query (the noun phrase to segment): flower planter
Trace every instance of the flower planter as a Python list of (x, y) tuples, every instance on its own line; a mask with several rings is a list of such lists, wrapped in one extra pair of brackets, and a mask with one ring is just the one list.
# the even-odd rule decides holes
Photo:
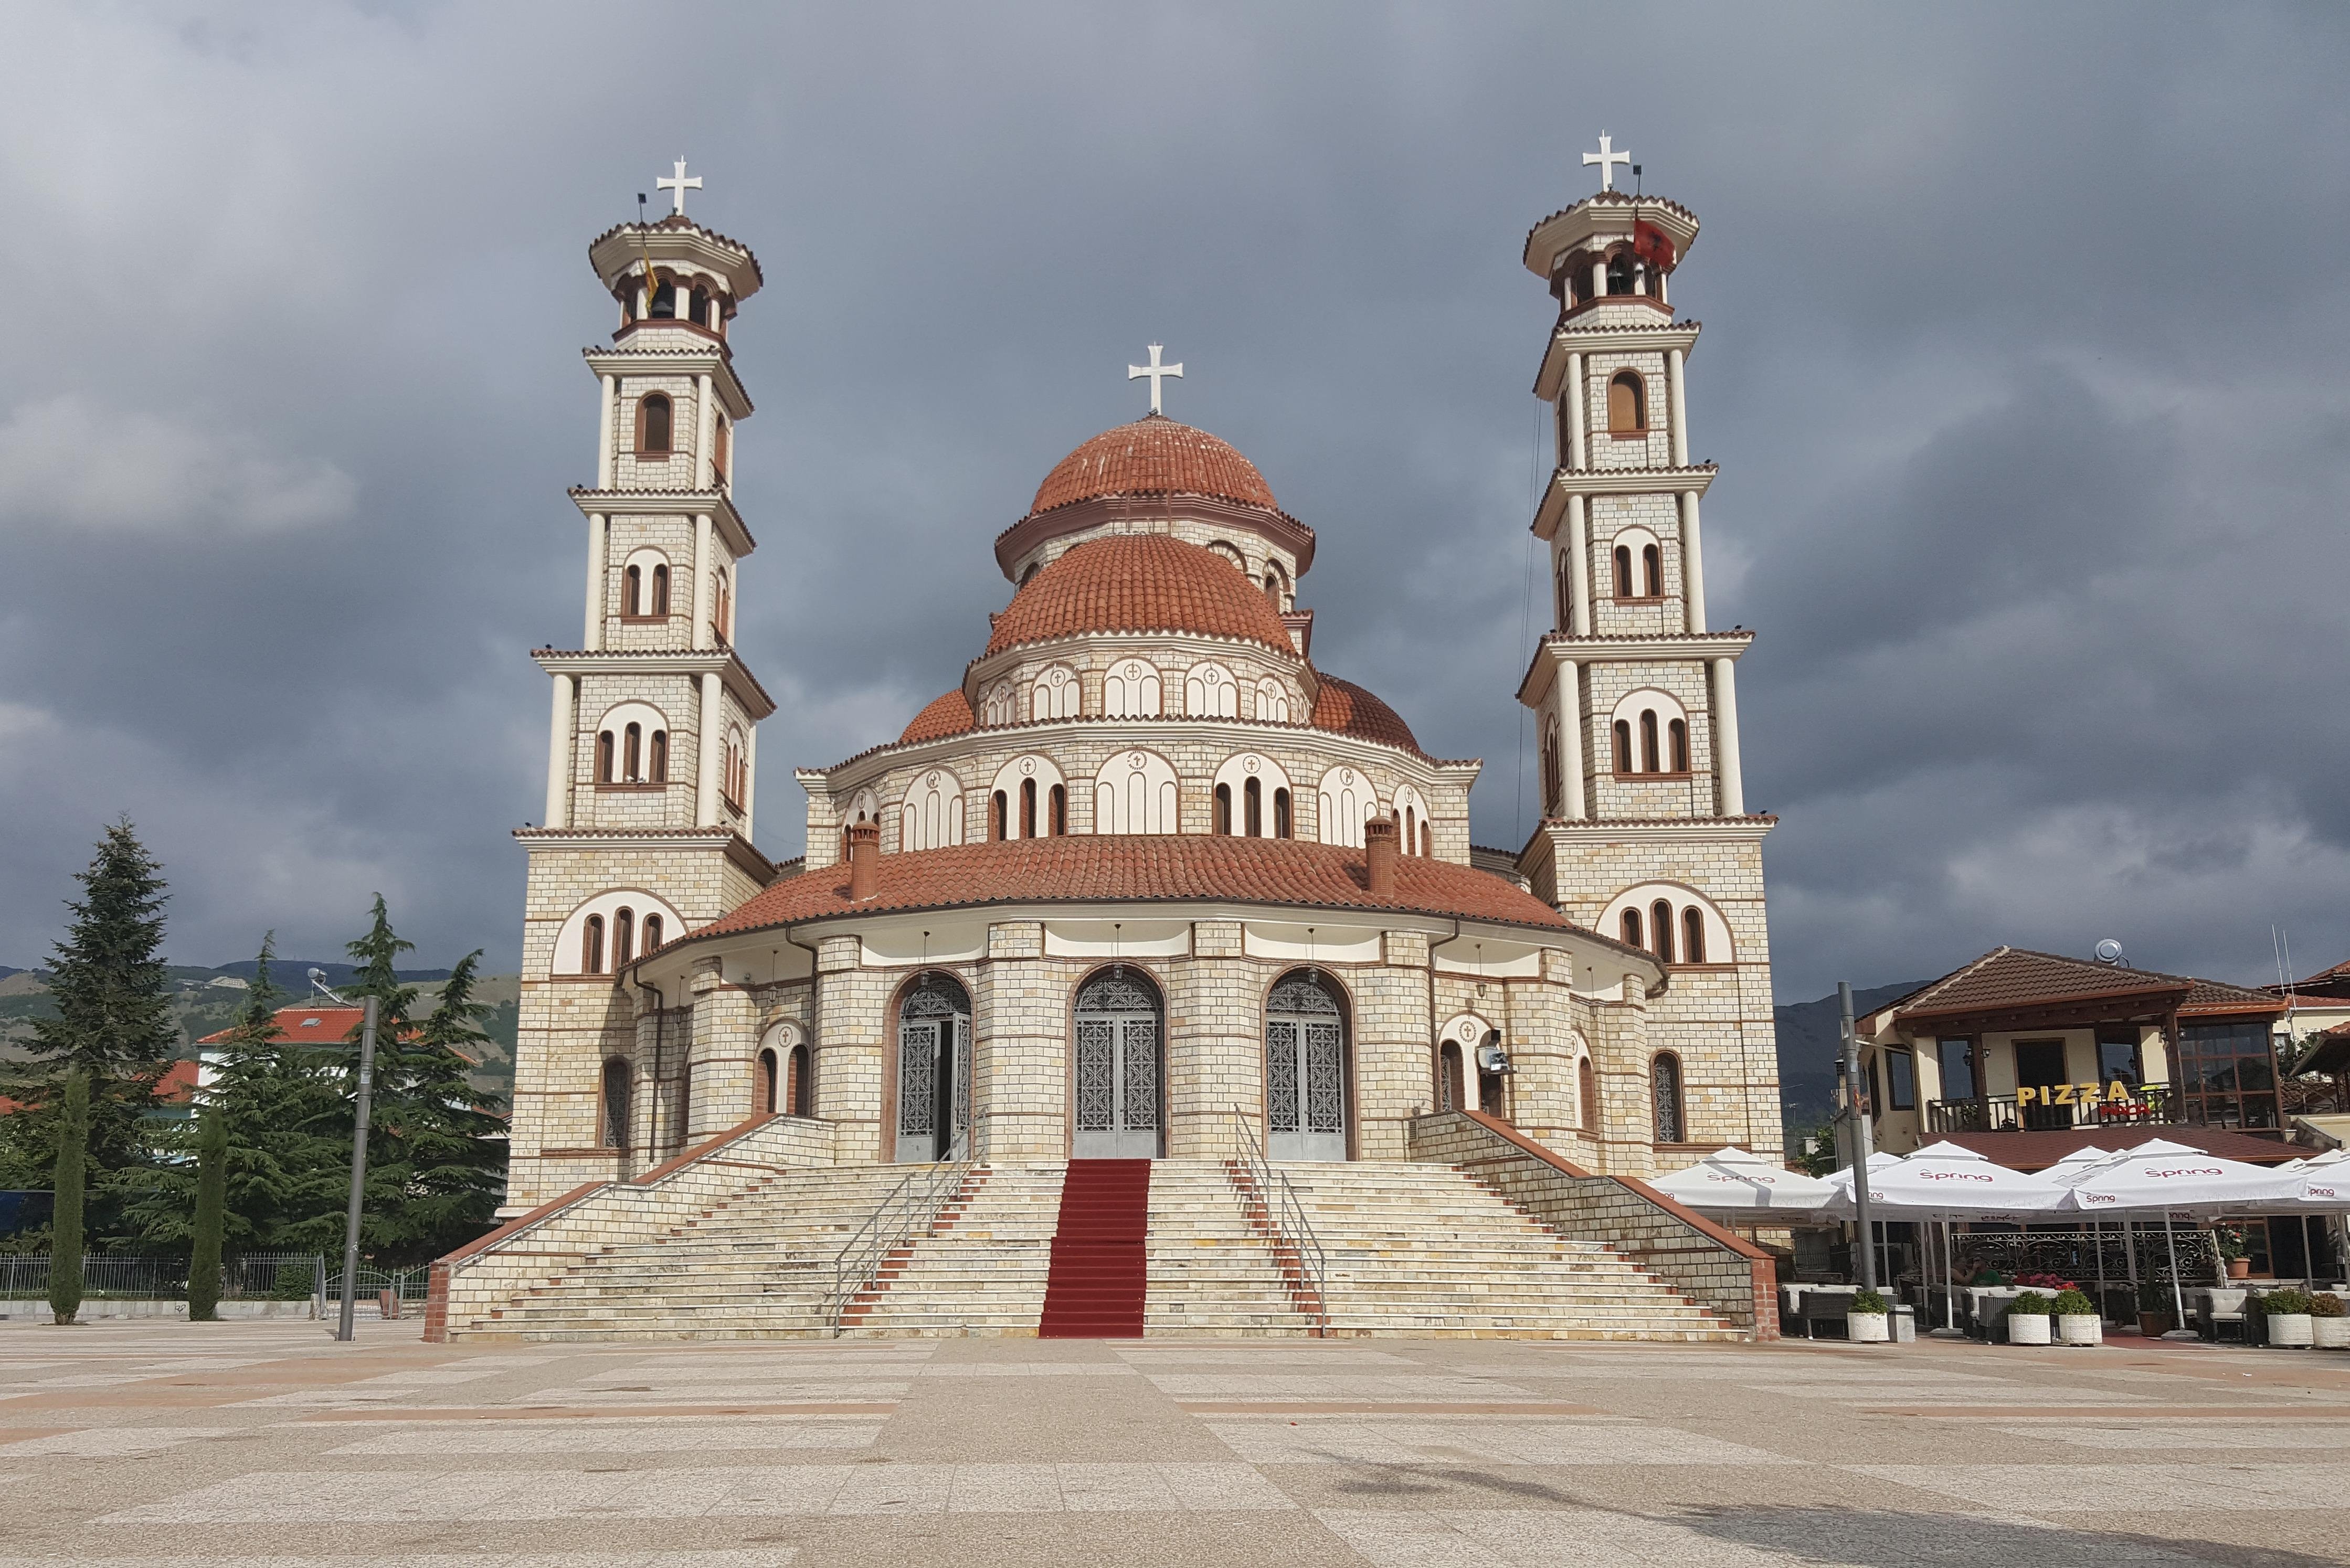
[(2231, 1281), (2241, 1281), (2249, 1278), (2249, 1260), (2241, 1258), (2226, 1260), (2227, 1278)]
[(1846, 1318), (1848, 1340), (1855, 1343), (1887, 1343), (1889, 1337), (1889, 1314), (1881, 1313), (1849, 1313)]
[(2269, 1345), (2280, 1347), (2309, 1347), (2314, 1344), (2313, 1317), (2307, 1314), (2272, 1314), (2265, 1316), (2265, 1340)]
[(2052, 1319), (2048, 1314), (2020, 1314), (2010, 1312), (2004, 1319), (2007, 1330), (2008, 1344), (2016, 1345), (2048, 1345), (2051, 1342)]
[[(2158, 1338), (2169, 1331), (2172, 1326), (2170, 1314), (2160, 1312), (2140, 1312), (2137, 1315), (2140, 1335), (2148, 1338)], [(2345, 1324), (2350, 1324), (2350, 1319), (2345, 1319)]]
[(2350, 1349), (2350, 1316), (2313, 1317), (2311, 1321), (2312, 1343), (2316, 1348), (2335, 1349)]
[(2058, 1315), (2055, 1322), (2059, 1342), (2067, 1345), (2099, 1345), (2102, 1342), (2101, 1321), (2095, 1314), (2068, 1314)]

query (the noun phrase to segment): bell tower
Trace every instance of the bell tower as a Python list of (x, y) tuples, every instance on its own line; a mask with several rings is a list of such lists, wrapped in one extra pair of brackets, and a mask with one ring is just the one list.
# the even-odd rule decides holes
[(655, 1096), (685, 1093), (661, 1052), (639, 1050), (640, 1002), (615, 978), (636, 957), (723, 914), (772, 879), (775, 869), (752, 846), (756, 725), (775, 706), (733, 648), (737, 568), (755, 544), (733, 499), (733, 427), (753, 410), (732, 361), (729, 327), (763, 279), (751, 250), (685, 216), (686, 192), (702, 185), (680, 161), (658, 187), (673, 200), (670, 216), (617, 226), (591, 243), (588, 258), (619, 315), (609, 346), (584, 350), (598, 392), (594, 482), (569, 493), (587, 523), (584, 622), (577, 643), (533, 652), (553, 686), (544, 824), (516, 832), (529, 856), (508, 1211), (518, 1211), (588, 1180), (608, 1179), (667, 1153), (650, 1146)]
[(1542, 818), (1519, 859), (1534, 889), (1578, 923), (1659, 957), (1670, 973), (1666, 992), (1648, 1004), (1646, 1061), (1618, 1063), (1621, 1071), (1671, 1075), (1672, 1093), (1655, 1093), (1657, 1141), (1777, 1148), (1781, 1131), (1760, 843), (1775, 820), (1749, 814), (1743, 794), (1735, 670), (1754, 634), (1711, 628), (1704, 580), (1700, 505), (1717, 469), (1691, 460), (1686, 366), (1701, 329), (1674, 312), (1671, 285), (1699, 231), (1697, 215), (1675, 202), (1613, 188), (1629, 157), (1601, 138), (1598, 192), (1542, 220), (1526, 238), (1523, 265), (1546, 285), (1558, 307), (1533, 390), (1554, 410), (1555, 469), (1531, 525), (1548, 548), (1555, 628), (1542, 639), (1517, 694), (1536, 717)]

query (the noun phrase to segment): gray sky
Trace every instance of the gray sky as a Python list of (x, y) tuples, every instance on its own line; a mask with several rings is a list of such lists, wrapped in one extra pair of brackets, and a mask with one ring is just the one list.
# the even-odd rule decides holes
[(1517, 259), (1528, 226), (1593, 188), (1577, 158), (1604, 128), (1704, 223), (1674, 295), (1708, 328), (1690, 368), (1694, 453), (1723, 465), (1705, 509), (1712, 613), (1762, 632), (1740, 676), (1749, 804), (1783, 815), (1766, 848), (1780, 995), (1936, 974), (2002, 940), (2078, 953), (2111, 934), (2140, 965), (2270, 980), (2272, 923), (2287, 926), (2303, 971), (2350, 956), (2350, 743), (2339, 717), (2349, 482), (2349, 13), (2334, 6), (1153, 6), (74, 5), (15, 12), (0, 110), (0, 194), (15, 224), (0, 446), (0, 962), (40, 961), (101, 821), (127, 810), (172, 875), (174, 959), (225, 962), (276, 927), (283, 952), (334, 957), (380, 888), (422, 963), (517, 953), (522, 855), (505, 835), (542, 808), (546, 688), (525, 650), (577, 639), (585, 528), (562, 490), (590, 476), (595, 385), (577, 356), (612, 325), (584, 251), (681, 151), (710, 182), (691, 214), (756, 249), (767, 279), (733, 338), (759, 414), (740, 429), (738, 494), (763, 546), (743, 573), (741, 643), (783, 711), (764, 726), (761, 847), (796, 854), (805, 803), (789, 773), (883, 740), (958, 676), (1008, 594), (988, 546), (1068, 448), (1146, 406), (1123, 369), (1155, 337), (1188, 367), (1168, 411), (1232, 440), (1318, 535), (1316, 662), (1386, 695), (1439, 755), (1484, 757), (1474, 836), (1514, 845), (1531, 821), (1514, 682), (1523, 665), (1539, 409), (1528, 392), (1554, 306)]

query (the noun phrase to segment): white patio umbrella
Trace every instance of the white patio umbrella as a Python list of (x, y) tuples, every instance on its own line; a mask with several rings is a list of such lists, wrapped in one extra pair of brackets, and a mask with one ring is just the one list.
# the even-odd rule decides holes
[[(1889, 1166), (1871, 1166), (1869, 1192), (1872, 1218), (1942, 1221), (1944, 1228), (1946, 1326), (1954, 1327), (1954, 1282), (1950, 1256), (1949, 1223), (1956, 1220), (2021, 1221), (2054, 1210), (2064, 1196), (2064, 1189), (2037, 1175), (2015, 1171), (1962, 1146), (1946, 1141), (1929, 1146)], [(1853, 1209), (1849, 1171), (1827, 1210), (1838, 1218), (1851, 1218)]]
[[(2085, 1173), (2119, 1158), (2118, 1154), (2087, 1144), (2039, 1172), (2043, 1178), (2062, 1186), (2068, 1187)], [(2103, 1219), (2093, 1220), (2093, 1242), (2096, 1254), (2098, 1301), (2102, 1313), (2106, 1283), (2102, 1243)], [(2127, 1267), (2132, 1286), (2136, 1284), (2135, 1255), (2126, 1222), (2125, 1239)]]
[(2185, 1317), (2172, 1224), (2176, 1216), (2209, 1217), (2290, 1201), (2293, 1178), (2164, 1140), (2152, 1139), (2098, 1167), (2084, 1171), (2067, 1187), (2066, 1207), (2075, 1212), (2121, 1214), (2160, 1212), (2163, 1216), (2177, 1312), (2182, 1333)]
[(1752, 1152), (1727, 1146), (1686, 1168), (1651, 1179), (1648, 1185), (1684, 1206), (1707, 1213), (1749, 1216), (1765, 1213), (1808, 1216), (1819, 1210), (1835, 1191), (1827, 1181), (1786, 1168)]

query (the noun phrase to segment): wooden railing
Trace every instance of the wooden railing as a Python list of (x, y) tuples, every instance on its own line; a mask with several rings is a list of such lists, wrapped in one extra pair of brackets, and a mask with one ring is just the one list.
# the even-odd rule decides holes
[(2019, 1089), (2015, 1095), (1973, 1099), (1929, 1101), (1926, 1106), (1929, 1130), (1934, 1133), (2002, 1131), (2057, 1131), (2113, 1127), (2178, 1125), (2181, 1108), (2164, 1085), (2150, 1085), (2117, 1096), (2112, 1088), (2085, 1083)]

